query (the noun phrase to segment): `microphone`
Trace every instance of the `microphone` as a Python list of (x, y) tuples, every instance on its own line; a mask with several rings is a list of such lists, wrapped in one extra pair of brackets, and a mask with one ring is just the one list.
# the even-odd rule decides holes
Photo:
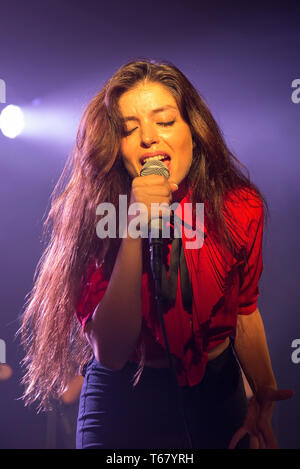
[[(162, 330), (168, 356), (170, 369), (173, 377), (177, 400), (179, 406), (179, 410), (184, 423), (184, 430), (186, 434), (190, 448), (194, 448), (185, 414), (185, 410), (182, 401), (182, 397), (180, 388), (178, 384), (176, 372), (169, 346), (166, 329), (164, 324), (162, 303), (164, 302), (164, 297), (162, 291), (162, 254), (163, 240), (161, 236), (162, 228), (162, 221), (161, 217), (152, 219), (152, 216), (150, 220), (149, 237), (151, 267), (155, 284), (155, 289), (156, 297)], [(168, 169), (161, 160), (147, 160), (140, 173), (140, 176), (144, 176), (152, 174), (162, 175), (169, 179), (170, 174)], [(153, 236), (158, 233), (158, 237)]]
[[(162, 249), (163, 245), (162, 232), (162, 218), (160, 217), (153, 218), (151, 217), (149, 225), (149, 239), (150, 251), (151, 267), (154, 279), (156, 284), (156, 288), (160, 294), (161, 289), (162, 267)], [(151, 174), (155, 174), (162, 175), (167, 179), (169, 179), (170, 174), (168, 169), (161, 160), (149, 160), (144, 164), (139, 176), (146, 176)]]

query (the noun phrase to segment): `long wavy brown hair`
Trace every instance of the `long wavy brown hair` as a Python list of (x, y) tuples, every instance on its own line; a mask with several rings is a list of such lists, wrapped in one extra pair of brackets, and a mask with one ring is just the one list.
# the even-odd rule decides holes
[[(116, 72), (87, 106), (81, 119), (74, 148), (68, 159), (51, 197), (51, 207), (44, 223), (43, 238), (48, 234), (49, 240), (34, 273), (33, 288), (27, 296), (19, 332), (25, 351), (23, 363), (25, 371), (22, 383), (26, 386), (23, 396), (26, 405), (37, 402), (37, 411), (51, 409), (51, 403), (62, 395), (70, 381), (92, 357), (92, 350), (85, 337), (75, 314), (75, 308), (85, 281), (85, 274), (88, 264), (94, 259), (103, 264), (105, 275), (110, 278), (120, 244), (120, 239), (99, 239), (96, 234), (96, 225), (100, 218), (96, 214), (96, 206), (102, 202), (111, 202), (118, 208), (119, 194), (126, 194), (129, 201), (132, 180), (125, 168), (120, 151), (120, 143), (124, 130), (118, 104), (121, 94), (143, 81), (158, 82), (167, 88), (173, 95), (183, 118), (190, 127), (194, 143), (193, 161), (187, 178), (188, 186), (192, 188), (192, 202), (206, 201), (205, 220), (214, 226), (222, 241), (232, 252), (236, 249), (226, 223), (224, 208), (224, 197), (226, 192), (241, 186), (253, 189), (263, 201), (263, 196), (244, 173), (245, 169), (227, 147), (221, 132), (206, 104), (194, 87), (179, 69), (169, 62), (157, 62), (145, 59), (128, 62)], [(141, 351), (140, 367), (142, 371), (144, 357)]]

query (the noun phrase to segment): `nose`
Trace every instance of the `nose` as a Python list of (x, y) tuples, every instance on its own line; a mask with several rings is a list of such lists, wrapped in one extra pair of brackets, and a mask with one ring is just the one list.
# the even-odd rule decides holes
[(157, 143), (158, 143), (159, 138), (157, 133), (153, 127), (151, 126), (150, 125), (147, 129), (143, 129), (141, 132), (141, 146), (145, 148), (145, 147), (149, 147), (154, 144)]

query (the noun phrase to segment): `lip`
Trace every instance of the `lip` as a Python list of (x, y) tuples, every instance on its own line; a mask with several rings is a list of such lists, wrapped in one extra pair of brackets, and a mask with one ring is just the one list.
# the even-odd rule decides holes
[(152, 152), (146, 153), (141, 156), (139, 160), (140, 164), (144, 165), (143, 164), (143, 162), (145, 158), (152, 157), (156, 156), (161, 155), (168, 157), (171, 161), (171, 158), (169, 154), (163, 151), (155, 151), (157, 152)]

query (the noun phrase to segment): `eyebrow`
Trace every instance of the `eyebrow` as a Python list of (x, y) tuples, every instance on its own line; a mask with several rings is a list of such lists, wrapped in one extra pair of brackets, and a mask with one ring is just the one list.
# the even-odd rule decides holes
[[(166, 110), (169, 109), (177, 110), (177, 108), (175, 106), (171, 105), (165, 105), (165, 106), (152, 110), (150, 114), (155, 114)], [(135, 121), (139, 121), (139, 119), (137, 117), (133, 116), (128, 116), (123, 119), (124, 123), (125, 122), (133, 120)]]

